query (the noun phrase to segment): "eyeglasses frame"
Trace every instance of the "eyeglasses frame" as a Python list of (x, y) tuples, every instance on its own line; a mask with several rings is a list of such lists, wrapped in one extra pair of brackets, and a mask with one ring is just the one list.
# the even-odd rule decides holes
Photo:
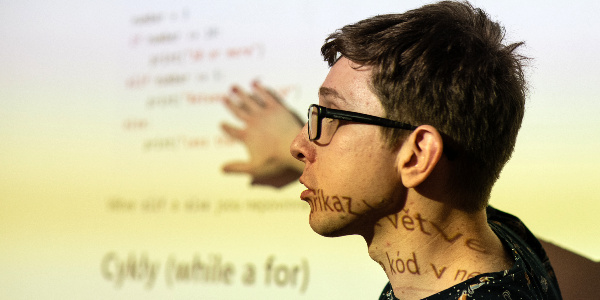
[[(409, 130), (415, 130), (417, 126), (384, 118), (379, 117), (366, 114), (342, 110), (328, 108), (315, 104), (311, 104), (308, 109), (308, 136), (310, 141), (316, 141), (321, 137), (322, 125), (322, 120), (325, 118), (335, 119), (367, 124), (376, 125), (385, 127)], [(313, 107), (317, 107), (317, 131), (315, 139), (310, 137), (311, 125), (310, 118), (311, 120), (311, 111)]]

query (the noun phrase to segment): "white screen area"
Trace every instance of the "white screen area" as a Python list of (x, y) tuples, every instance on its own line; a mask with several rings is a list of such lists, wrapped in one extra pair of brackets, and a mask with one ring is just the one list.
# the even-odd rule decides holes
[[(308, 225), (309, 206), (298, 198), (303, 188), (298, 182), (278, 188), (251, 185), (249, 176), (224, 174), (221, 167), (228, 162), (247, 159), (246, 147), (226, 136), (219, 124), (226, 122), (242, 126), (221, 102), (235, 83), (246, 89), (254, 79), (279, 92), (287, 106), (304, 118), (309, 104), (318, 102), (317, 91), (329, 69), (320, 56), (320, 48), (327, 35), (342, 26), (377, 14), (403, 12), (426, 3), (418, 1), (0, 1), (0, 299), (375, 299), (388, 280), (378, 264), (369, 258), (364, 240), (358, 237), (324, 238), (313, 232)], [(529, 95), (525, 118), (514, 154), (492, 192), (491, 205), (519, 216), (537, 236), (594, 260), (600, 260), (598, 237), (600, 144), (600, 78), (598, 2), (498, 1), (473, 1), (506, 27), (507, 41), (526, 41), (521, 53), (533, 59), (528, 67)]]

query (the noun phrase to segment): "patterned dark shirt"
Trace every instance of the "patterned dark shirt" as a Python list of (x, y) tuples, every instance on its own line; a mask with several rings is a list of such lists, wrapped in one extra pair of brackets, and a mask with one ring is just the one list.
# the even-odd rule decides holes
[[(510, 249), (514, 259), (514, 263), (510, 270), (492, 273), (487, 273), (471, 278), (445, 290), (423, 299), (430, 300), (457, 299), (489, 299), (512, 300), (526, 299), (543, 300), (562, 300), (555, 275), (546, 253), (539, 242), (519, 219), (507, 213), (488, 207), (487, 212), (489, 225), (503, 243), (506, 249)], [(384, 300), (396, 300), (390, 283), (388, 282), (379, 299)]]

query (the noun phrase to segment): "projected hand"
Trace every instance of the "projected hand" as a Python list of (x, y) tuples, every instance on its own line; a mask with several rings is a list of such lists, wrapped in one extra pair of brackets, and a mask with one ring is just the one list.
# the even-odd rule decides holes
[(270, 91), (255, 81), (251, 95), (234, 86), (232, 90), (237, 101), (227, 96), (224, 102), (229, 110), (238, 118), (245, 123), (246, 127), (241, 129), (225, 123), (221, 125), (224, 130), (229, 135), (245, 144), (249, 153), (250, 160), (246, 162), (239, 161), (229, 162), (222, 167), (225, 173), (243, 173), (251, 175), (253, 184), (281, 187), (298, 179), (302, 172), (304, 166), (290, 155), (289, 148), (291, 143), (303, 125), (299, 117), (282, 105), (279, 99)]

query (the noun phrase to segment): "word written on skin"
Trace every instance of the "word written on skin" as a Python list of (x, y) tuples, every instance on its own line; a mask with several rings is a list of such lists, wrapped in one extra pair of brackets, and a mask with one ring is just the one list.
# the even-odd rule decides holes
[[(403, 229), (410, 232), (419, 231), (425, 235), (438, 234), (449, 244), (453, 244), (459, 240), (463, 240), (466, 247), (474, 251), (485, 253), (485, 249), (477, 239), (469, 238), (458, 232), (451, 234), (445, 231), (435, 223), (424, 218), (418, 213), (410, 216), (409, 209), (403, 209), (402, 214), (398, 213), (390, 216), (385, 217), (394, 228), (399, 229)], [(353, 215), (360, 215), (353, 205), (353, 197), (333, 195), (325, 195), (321, 188), (316, 191), (316, 196), (306, 200), (310, 204), (311, 214), (315, 212), (328, 212), (347, 213)], [(368, 207), (371, 207), (363, 200), (363, 204)], [(379, 222), (377, 226), (382, 226)]]
[(465, 237), (462, 233), (457, 232), (451, 233), (446, 232), (434, 222), (424, 218), (418, 213), (411, 215), (409, 213), (410, 209), (406, 209), (399, 213), (385, 217), (394, 228), (404, 230), (411, 232), (418, 231), (425, 235), (438, 234), (449, 244), (453, 244), (461, 240), (463, 241), (466, 247), (474, 251), (485, 253), (485, 249), (477, 239), (469, 238)]
[[(413, 251), (411, 257), (402, 259), (400, 256), (400, 252), (397, 252), (396, 255), (392, 255), (388, 252), (386, 252), (387, 263), (378, 262), (380, 265), (389, 276), (393, 276), (399, 274), (403, 274), (422, 275), (421, 267), (417, 259), (417, 254)], [(470, 272), (464, 269), (458, 268), (454, 274), (453, 281), (463, 281), (481, 274), (480, 272)], [(449, 268), (445, 266), (439, 267), (432, 263), (429, 265), (437, 279), (441, 279)]]
[(310, 277), (310, 269), (307, 259), (303, 258), (298, 262), (290, 263), (283, 262), (274, 255), (270, 255), (259, 264), (248, 262), (237, 268), (234, 263), (223, 258), (221, 254), (211, 254), (204, 256), (196, 254), (187, 259), (182, 259), (170, 254), (163, 264), (160, 260), (152, 258), (146, 253), (130, 253), (126, 255), (121, 255), (115, 252), (107, 252), (101, 260), (100, 269), (102, 277), (116, 288), (120, 289), (127, 285), (142, 285), (149, 290), (156, 286), (161, 272), (166, 286), (172, 288), (180, 284), (196, 284), (230, 286), (239, 282), (246, 286), (253, 286), (261, 284), (267, 287), (288, 288), (297, 290), (301, 293), (305, 293), (308, 288)]
[(318, 189), (316, 192), (316, 196), (306, 200), (310, 205), (311, 214), (318, 211), (323, 212), (329, 211), (339, 213), (347, 213), (353, 215), (361, 215), (354, 210), (353, 209), (353, 200), (351, 197), (334, 195), (325, 195), (322, 189)]

